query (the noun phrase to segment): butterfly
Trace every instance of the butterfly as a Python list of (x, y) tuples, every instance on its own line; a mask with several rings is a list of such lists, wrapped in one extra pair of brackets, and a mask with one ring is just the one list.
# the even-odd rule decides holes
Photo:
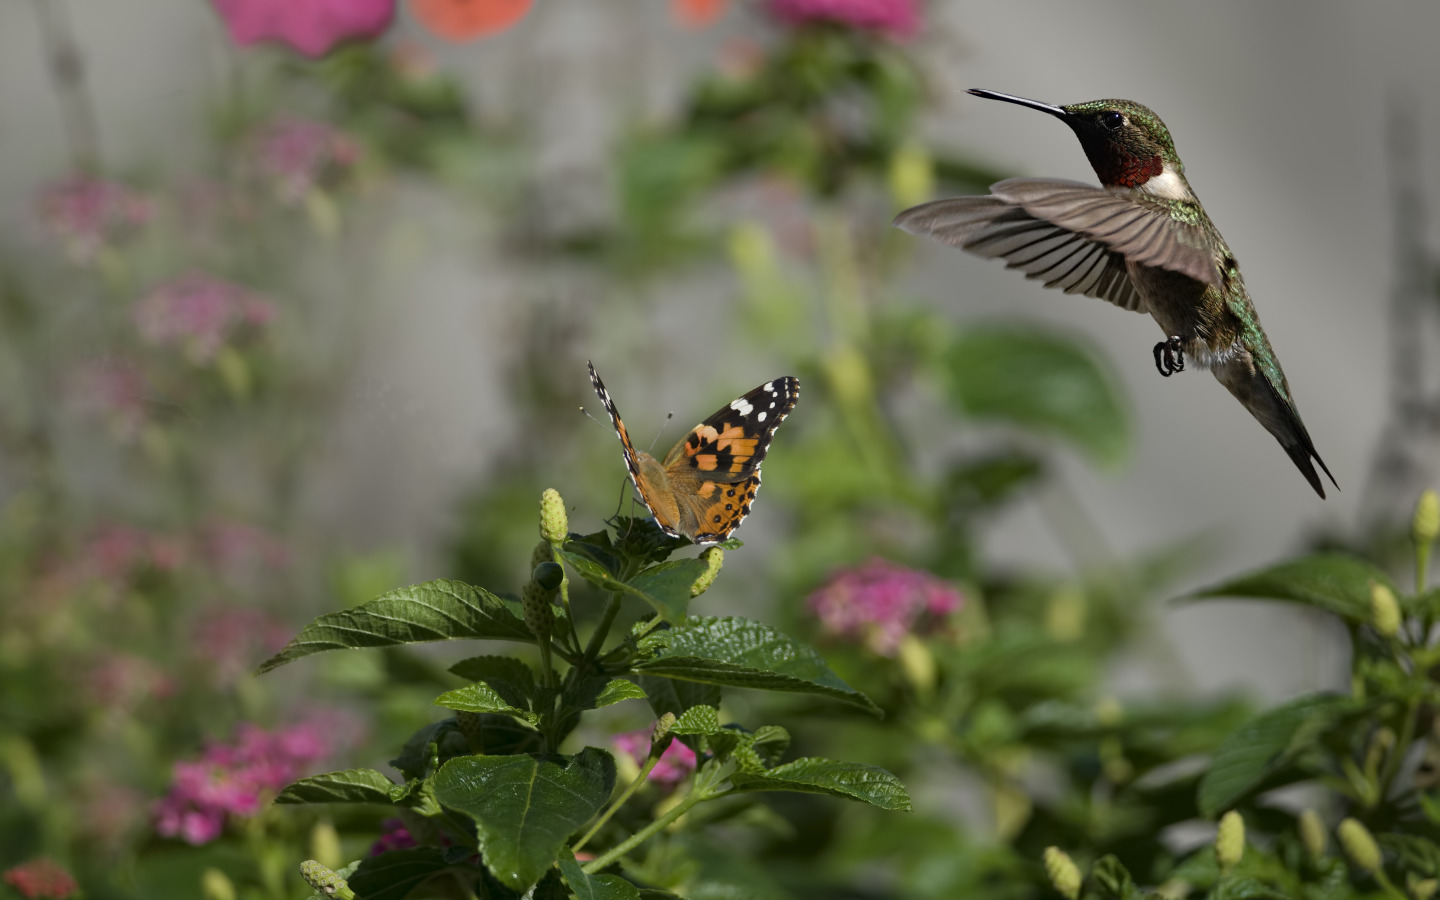
[(669, 536), (687, 538), (698, 545), (724, 541), (748, 514), (761, 481), (760, 468), (777, 428), (793, 409), (799, 396), (799, 380), (788, 375), (762, 384), (715, 412), (695, 427), (660, 460), (634, 448), (614, 403), (592, 364), (588, 367), (592, 385), (609, 415), (622, 445), (624, 458), (635, 487), (660, 528)]

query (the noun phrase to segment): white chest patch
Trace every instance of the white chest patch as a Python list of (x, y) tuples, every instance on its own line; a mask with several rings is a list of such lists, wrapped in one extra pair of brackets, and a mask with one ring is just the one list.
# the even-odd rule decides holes
[(1169, 200), (1194, 201), (1194, 197), (1182, 176), (1167, 164), (1159, 175), (1153, 176), (1143, 184), (1139, 186), (1139, 190), (1161, 199)]

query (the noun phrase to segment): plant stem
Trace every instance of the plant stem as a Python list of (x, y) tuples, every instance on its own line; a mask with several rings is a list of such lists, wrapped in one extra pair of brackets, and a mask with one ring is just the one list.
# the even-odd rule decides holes
[(709, 794), (699, 790), (697, 785), (682, 801), (645, 827), (601, 856), (584, 866), (583, 871), (587, 874), (592, 874), (610, 865), (652, 836), (676, 821), (701, 800), (708, 798)]
[(1390, 787), (1414, 737), (1418, 719), (1418, 702), (1412, 697), (1406, 701), (1405, 715), (1402, 725), (1402, 730), (1383, 767), (1378, 781), (1376, 803), (1381, 803), (1388, 796)]
[(617, 591), (612, 593), (602, 616), (602, 620), (597, 626), (585, 648), (583, 656), (586, 661), (592, 661), (596, 659), (621, 606), (621, 593)]
[(659, 756), (652, 753), (647, 758), (643, 767), (637, 776), (600, 816), (595, 823), (571, 848), (573, 853), (578, 853), (584, 846), (629, 799), (647, 779), (650, 773), (659, 760)]

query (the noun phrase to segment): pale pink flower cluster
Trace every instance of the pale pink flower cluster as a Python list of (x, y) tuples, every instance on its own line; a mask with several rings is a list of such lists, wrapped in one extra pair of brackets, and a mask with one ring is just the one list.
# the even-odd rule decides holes
[(178, 687), (177, 682), (158, 665), (141, 657), (118, 653), (101, 659), (89, 671), (86, 679), (87, 695), (97, 705), (111, 711), (123, 714), (147, 702), (164, 699), (173, 695)]
[(807, 602), (824, 630), (831, 635), (860, 642), (879, 655), (893, 656), (907, 633), (921, 631), (960, 607), (963, 597), (951, 584), (928, 573), (908, 568), (880, 558), (875, 558), (862, 565), (841, 571), (810, 595)]
[(286, 117), (263, 128), (254, 140), (256, 165), (261, 174), (274, 183), (281, 201), (288, 204), (297, 204), (326, 178), (353, 166), (360, 157), (360, 147), (354, 139), (342, 131), (324, 122)]
[(249, 672), (261, 661), (285, 646), (292, 632), (291, 628), (264, 610), (241, 607), (218, 607), (207, 611), (198, 619), (192, 629), (191, 647), (196, 656), (213, 671), (217, 682), (227, 685), (235, 683)]
[(144, 339), (155, 345), (176, 345), (182, 347), (191, 360), (199, 364), (210, 362), (222, 346), (244, 328), (259, 329), (269, 324), (275, 316), (275, 306), (242, 286), (201, 273), (189, 273), (159, 285), (136, 305), (135, 314), (137, 328)]
[(304, 773), (316, 761), (327, 755), (331, 749), (320, 730), (305, 724), (272, 733), (247, 723), (240, 726), (234, 745), (210, 744), (198, 760), (175, 763), (173, 784), (168, 795), (158, 803), (155, 812), (155, 830), (162, 836), (179, 838), (195, 846), (218, 839), (230, 817), (255, 816), (280, 789)]
[(234, 42), (243, 46), (267, 39), (283, 43), (310, 57), (321, 56), (343, 40), (376, 38), (389, 27), (394, 17), (396, 0), (213, 0), (216, 10), (225, 23)]
[(214, 519), (203, 526), (200, 533), (200, 550), (205, 560), (217, 570), (235, 577), (247, 569), (270, 569), (288, 566), (292, 558), (289, 548), (279, 539), (264, 529), (242, 522), (224, 519)]
[(128, 360), (109, 358), (88, 361), (72, 372), (65, 384), (65, 394), (81, 414), (105, 419), (119, 440), (128, 442), (136, 437), (150, 418), (146, 400), (149, 389), (146, 378), (139, 366)]
[(73, 261), (83, 264), (93, 261), (100, 251), (149, 221), (152, 214), (151, 202), (144, 195), (120, 183), (78, 174), (67, 180), (49, 186), (41, 192), (38, 203), (41, 222), (64, 246)]
[[(666, 788), (673, 787), (687, 778), (696, 769), (697, 760), (695, 751), (678, 739), (673, 739), (649, 774), (648, 780)], [(637, 765), (643, 765), (650, 752), (653, 729), (643, 729), (635, 731), (622, 733), (613, 736), (612, 743), (616, 750), (631, 757)]]
[(921, 26), (919, 0), (768, 0), (767, 7), (772, 16), (784, 23), (797, 26), (815, 22), (831, 22), (865, 30), (880, 31), (897, 38), (908, 38), (918, 32)]
[(82, 566), (90, 576), (108, 580), (121, 579), (141, 569), (148, 568), (166, 572), (178, 569), (185, 561), (187, 553), (182, 539), (127, 525), (107, 525), (98, 529), (85, 544), (82, 555)]

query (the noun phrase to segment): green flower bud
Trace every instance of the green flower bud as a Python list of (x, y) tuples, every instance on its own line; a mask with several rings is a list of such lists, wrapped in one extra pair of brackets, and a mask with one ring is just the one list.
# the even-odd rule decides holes
[(717, 546), (712, 546), (700, 554), (699, 558), (707, 564), (707, 568), (693, 583), (690, 590), (690, 595), (693, 599), (704, 593), (714, 582), (723, 563), (723, 550)]
[(558, 563), (546, 561), (541, 563), (535, 567), (532, 576), (533, 580), (544, 590), (552, 593), (558, 590), (564, 578), (564, 570)]
[(1300, 815), (1297, 824), (1298, 832), (1302, 843), (1312, 861), (1318, 861), (1324, 857), (1328, 841), (1327, 831), (1319, 815), (1315, 810), (1306, 808)]
[(564, 541), (568, 533), (568, 519), (563, 500), (556, 489), (550, 488), (543, 491), (540, 509), (540, 531), (542, 538), (554, 546)]
[(1416, 505), (1412, 522), (1412, 537), (1417, 545), (1427, 546), (1433, 543), (1440, 534), (1440, 496), (1432, 489), (1427, 489), (1421, 495)]
[(1365, 826), (1354, 818), (1346, 817), (1337, 828), (1337, 835), (1341, 845), (1356, 865), (1367, 872), (1375, 873), (1381, 870), (1383, 862), (1381, 852), (1374, 838)]
[(342, 865), (342, 852), (339, 835), (333, 823), (328, 820), (322, 820), (315, 823), (311, 831), (310, 840), (310, 849), (314, 858), (324, 864), (332, 867)]
[(541, 642), (548, 642), (554, 623), (554, 613), (549, 599), (553, 592), (545, 590), (536, 580), (526, 581), (522, 589), (521, 596), (523, 617), (532, 634)]
[(201, 888), (203, 900), (236, 900), (237, 894), (234, 884), (223, 871), (209, 866), (201, 874)]
[(1059, 589), (1049, 599), (1045, 612), (1045, 622), (1044, 627), (1046, 636), (1057, 642), (1068, 643), (1078, 640), (1084, 635), (1087, 606), (1085, 594), (1073, 586)]
[(1410, 894), (1416, 900), (1432, 900), (1440, 884), (1436, 878), (1419, 879), (1413, 877), (1413, 872), (1407, 880)]
[(897, 651), (898, 661), (907, 680), (922, 696), (928, 696), (935, 686), (938, 678), (938, 668), (933, 654), (924, 642), (913, 634), (907, 633), (901, 638)]
[(1373, 626), (1382, 636), (1393, 637), (1399, 632), (1401, 621), (1400, 609), (1394, 593), (1383, 584), (1374, 581), (1371, 585), (1371, 617)]
[(652, 747), (669, 737), (671, 730), (675, 725), (677, 718), (673, 712), (666, 712), (656, 721), (652, 731), (651, 743)]
[(1245, 830), (1243, 818), (1237, 811), (1231, 810), (1223, 815), (1219, 821), (1215, 842), (1215, 855), (1222, 872), (1228, 871), (1240, 862), (1245, 848)]
[(305, 881), (316, 891), (323, 894), (340, 898), (344, 900), (354, 900), (355, 895), (343, 878), (331, 869), (314, 860), (307, 860), (301, 864), (301, 874)]
[(541, 540), (532, 551), (532, 555), (530, 563), (532, 570), (544, 562), (555, 562), (554, 549), (548, 540)]
[(1078, 900), (1083, 878), (1080, 871), (1071, 858), (1062, 850), (1054, 846), (1049, 846), (1044, 852), (1043, 859), (1046, 872), (1049, 879), (1056, 891), (1069, 900)]

